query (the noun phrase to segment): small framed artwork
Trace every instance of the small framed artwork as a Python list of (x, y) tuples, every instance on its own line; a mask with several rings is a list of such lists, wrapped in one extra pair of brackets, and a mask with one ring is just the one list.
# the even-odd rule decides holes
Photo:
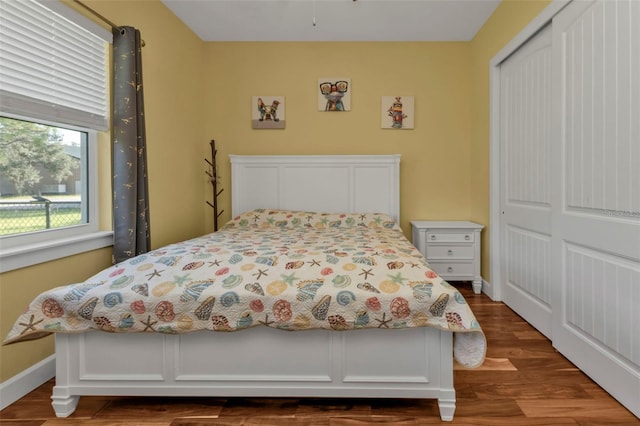
[(414, 96), (382, 96), (381, 107), (381, 127), (384, 129), (414, 129)]
[(322, 78), (318, 79), (317, 91), (318, 93), (318, 111), (350, 111), (351, 107), (351, 82), (349, 78)]
[(252, 129), (285, 129), (285, 100), (284, 96), (253, 96), (251, 105)]

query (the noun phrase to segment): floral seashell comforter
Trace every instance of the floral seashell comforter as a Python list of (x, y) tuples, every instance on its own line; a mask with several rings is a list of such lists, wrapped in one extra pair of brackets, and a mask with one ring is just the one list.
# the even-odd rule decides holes
[(387, 329), (430, 326), (455, 332), (454, 355), (460, 364), (473, 369), (483, 362), (487, 343), (482, 330), (462, 295), (430, 269), (424, 258), (404, 236), (394, 220), (383, 214), (330, 214), (259, 209), (245, 213), (232, 220), (217, 232), (152, 251), (106, 269), (82, 283), (56, 288), (39, 295), (19, 318), (5, 340), (4, 344), (39, 338), (54, 332), (70, 333), (83, 331), (185, 333), (198, 330), (233, 331), (256, 326), (265, 326), (288, 330), (322, 329), (345, 330), (374, 327)]

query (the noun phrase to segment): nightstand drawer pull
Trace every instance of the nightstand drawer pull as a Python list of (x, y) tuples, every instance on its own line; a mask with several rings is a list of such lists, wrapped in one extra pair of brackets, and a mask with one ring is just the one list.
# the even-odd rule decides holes
[(447, 253), (450, 257), (451, 256), (453, 255), (453, 250), (448, 250)]
[(453, 271), (453, 267), (448, 267), (447, 270), (448, 273), (452, 273)]
[(464, 239), (467, 241), (469, 241), (471, 239), (470, 235), (466, 234), (468, 235), (465, 235)]
[(431, 236), (431, 240), (436, 240), (437, 238), (435, 234), (432, 234)]

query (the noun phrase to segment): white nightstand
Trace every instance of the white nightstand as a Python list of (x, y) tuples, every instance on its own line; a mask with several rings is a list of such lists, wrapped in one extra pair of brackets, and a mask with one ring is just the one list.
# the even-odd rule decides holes
[(482, 278), (480, 274), (480, 261), (481, 231), (485, 226), (473, 222), (463, 221), (411, 221), (413, 243), (425, 257), (431, 268), (444, 279), (450, 281), (473, 281), (473, 292), (480, 295), (482, 287)]

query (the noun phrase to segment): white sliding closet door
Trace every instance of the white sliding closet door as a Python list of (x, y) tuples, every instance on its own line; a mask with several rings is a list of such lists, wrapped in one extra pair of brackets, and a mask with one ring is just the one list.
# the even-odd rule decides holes
[(546, 336), (551, 338), (551, 309), (550, 305), (551, 197), (550, 162), (551, 140), (551, 29), (548, 25), (502, 63), (500, 71), (500, 142), (501, 174), (500, 203), (501, 215), (500, 234), (504, 260), (501, 264), (502, 293), (504, 302)]
[(553, 19), (554, 137), (552, 147), (553, 168), (552, 277), (553, 345), (640, 418), (640, 0), (588, 1), (573, 1)]

